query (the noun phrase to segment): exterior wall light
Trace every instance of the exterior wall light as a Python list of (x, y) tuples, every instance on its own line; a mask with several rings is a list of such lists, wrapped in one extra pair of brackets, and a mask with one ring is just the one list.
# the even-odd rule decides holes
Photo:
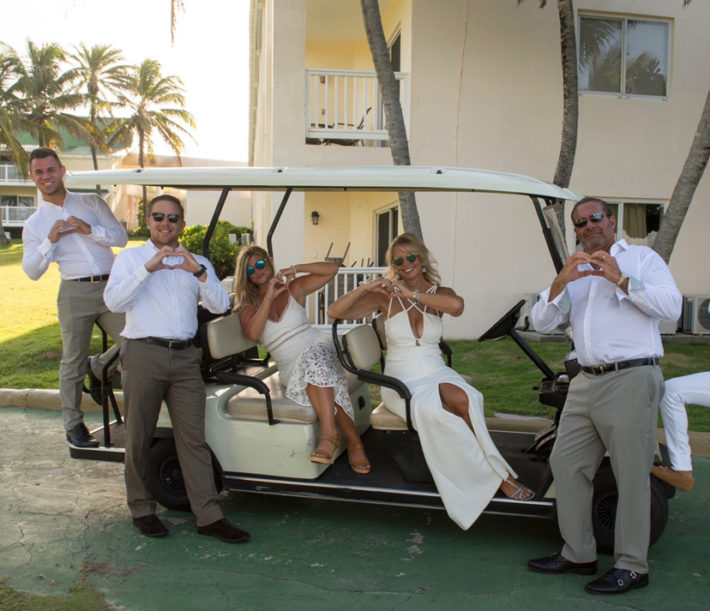
[(311, 220), (313, 225), (318, 225), (319, 223), (320, 216), (318, 212), (314, 210), (311, 214)]

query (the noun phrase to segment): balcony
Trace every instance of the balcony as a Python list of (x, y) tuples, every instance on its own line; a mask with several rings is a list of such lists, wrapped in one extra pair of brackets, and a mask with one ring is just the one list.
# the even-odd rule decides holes
[[(306, 144), (318, 145), (365, 146), (388, 146), (388, 134), (385, 114), (375, 71), (347, 71), (327, 69), (306, 69)], [(408, 132), (409, 114), (409, 81), (408, 74), (397, 72), (395, 76), (400, 86), (400, 101), (404, 115), (405, 126)]]
[(0, 213), (2, 220), (3, 227), (21, 227), (24, 225), (24, 221), (28, 218), (35, 212), (37, 208), (33, 206), (0, 206)]
[(20, 185), (24, 186), (33, 184), (32, 180), (24, 176), (16, 164), (0, 163), (0, 184), (5, 184)]

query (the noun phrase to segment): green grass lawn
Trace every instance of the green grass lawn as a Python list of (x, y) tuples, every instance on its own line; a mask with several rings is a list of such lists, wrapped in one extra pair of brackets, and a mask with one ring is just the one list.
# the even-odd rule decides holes
[[(37, 283), (29, 280), (21, 269), (22, 245), (15, 241), (10, 247), (0, 248), (0, 266), (3, 278), (3, 289), (0, 293), (0, 388), (58, 388), (58, 365), (61, 352), (61, 340), (56, 315), (56, 298), (60, 278), (55, 264)], [(542, 374), (510, 338), (490, 342), (464, 341), (450, 341), (454, 354), (454, 368), (472, 377), (474, 384), (484, 395), (487, 416), (499, 412), (550, 417), (555, 411), (539, 404), (534, 388), (539, 382)], [(710, 346), (702, 344), (677, 344), (665, 342), (665, 357), (661, 363), (665, 378), (710, 370)], [(532, 347), (554, 371), (563, 371), (563, 359), (568, 350), (567, 343), (533, 342)], [(690, 405), (688, 409), (692, 431), (710, 431), (710, 409)], [(92, 353), (100, 352), (100, 334), (96, 332), (93, 339)], [(142, 242), (131, 242), (130, 247)]]

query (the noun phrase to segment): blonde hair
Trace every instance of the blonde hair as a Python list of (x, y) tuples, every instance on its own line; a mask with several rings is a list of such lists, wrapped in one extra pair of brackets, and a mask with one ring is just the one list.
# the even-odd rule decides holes
[(242, 248), (239, 252), (236, 261), (234, 287), (235, 298), (232, 312), (236, 312), (246, 305), (257, 305), (257, 301), (258, 287), (250, 281), (247, 275), (248, 260), (255, 255), (261, 258), (273, 267), (267, 251), (261, 247), (256, 245), (251, 245)]
[(436, 261), (421, 239), (410, 233), (402, 233), (394, 238), (389, 247), (386, 254), (386, 261), (388, 268), (385, 277), (393, 279), (399, 279), (398, 274), (393, 262), (393, 251), (396, 246), (408, 253), (413, 253), (417, 255), (421, 262), (423, 275), (426, 280), (432, 284), (440, 285), (441, 279), (436, 266)]

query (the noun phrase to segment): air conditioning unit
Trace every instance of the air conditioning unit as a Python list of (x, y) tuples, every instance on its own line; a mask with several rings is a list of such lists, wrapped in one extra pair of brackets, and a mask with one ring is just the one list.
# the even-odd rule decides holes
[[(523, 295), (525, 302), (520, 311), (520, 316), (516, 325), (516, 329), (527, 331), (533, 331), (535, 330), (532, 324), (530, 316), (531, 311), (536, 302), (539, 300), (539, 293), (527, 293)], [(560, 328), (557, 328), (547, 335), (555, 335), (564, 334), (564, 330)]]
[(710, 295), (689, 295), (684, 297), (683, 317), (683, 322), (682, 327), (683, 331), (692, 334), (703, 335), (710, 334)]

